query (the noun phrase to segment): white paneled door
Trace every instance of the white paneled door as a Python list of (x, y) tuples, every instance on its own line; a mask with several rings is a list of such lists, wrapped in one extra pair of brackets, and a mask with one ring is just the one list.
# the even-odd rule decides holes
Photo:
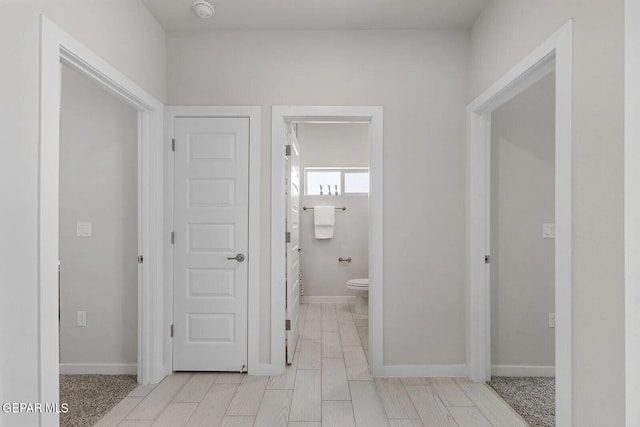
[(287, 318), (286, 345), (286, 359), (288, 364), (292, 363), (299, 332), (298, 320), (299, 296), (300, 249), (299, 242), (300, 187), (300, 163), (299, 148), (295, 132), (295, 128), (291, 126), (288, 133), (286, 188), (287, 214), (287, 232), (289, 237), (286, 246), (286, 314)]
[(248, 238), (249, 118), (176, 118), (175, 122), (174, 241), (174, 314), (173, 367), (174, 371), (240, 371), (247, 368), (247, 342)]

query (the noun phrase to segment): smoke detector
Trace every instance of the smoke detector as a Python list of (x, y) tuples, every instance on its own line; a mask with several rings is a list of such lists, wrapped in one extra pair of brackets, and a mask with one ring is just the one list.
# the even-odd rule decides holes
[(196, 13), (200, 18), (205, 19), (211, 18), (214, 13), (214, 9), (210, 2), (206, 0), (195, 0), (193, 4), (193, 8)]

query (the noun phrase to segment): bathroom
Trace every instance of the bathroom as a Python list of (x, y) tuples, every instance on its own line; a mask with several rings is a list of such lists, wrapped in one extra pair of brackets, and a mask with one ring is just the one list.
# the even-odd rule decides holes
[[(363, 321), (358, 328), (363, 347), (368, 348), (366, 316), (368, 312), (369, 238), (369, 123), (298, 123), (295, 130), (300, 150), (300, 239), (301, 303), (313, 304), (318, 303), (348, 304), (351, 311)], [(315, 223), (324, 219), (318, 207), (328, 206), (329, 223), (333, 225), (327, 234), (327, 228)]]

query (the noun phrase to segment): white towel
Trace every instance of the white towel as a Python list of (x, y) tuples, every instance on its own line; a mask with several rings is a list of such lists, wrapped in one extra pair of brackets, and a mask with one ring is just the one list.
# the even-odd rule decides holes
[(335, 206), (314, 206), (314, 216), (315, 238), (318, 239), (329, 239), (333, 238), (335, 221)]

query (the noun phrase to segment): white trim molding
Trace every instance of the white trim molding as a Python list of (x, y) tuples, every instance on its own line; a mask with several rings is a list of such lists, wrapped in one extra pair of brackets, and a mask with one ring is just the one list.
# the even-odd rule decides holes
[(307, 304), (327, 303), (342, 304), (347, 304), (354, 305), (356, 301), (356, 296), (300, 296), (300, 303)]
[(555, 247), (555, 298), (557, 327), (555, 335), (556, 385), (556, 425), (560, 427), (572, 426), (572, 177), (573, 29), (573, 21), (568, 22), (484, 92), (467, 107), (468, 138), (467, 147), (467, 186), (467, 360), (470, 380), (483, 383), (491, 378), (490, 295), (490, 266), (485, 263), (485, 256), (490, 254), (490, 163), (491, 113), (549, 73), (555, 71), (556, 82), (555, 213), (556, 232)]
[(454, 364), (450, 365), (384, 365), (381, 377), (429, 377), (433, 378), (444, 377), (465, 377), (467, 374), (467, 366), (464, 364)]
[[(259, 363), (259, 334), (260, 268), (260, 155), (261, 107), (257, 106), (165, 106), (165, 120), (164, 165), (166, 173), (164, 178), (165, 196), (164, 214), (165, 218), (164, 232), (168, 237), (173, 229), (174, 203), (174, 162), (171, 144), (174, 133), (175, 119), (181, 117), (249, 118), (249, 237), (247, 258), (248, 270), (248, 373), (252, 375), (272, 375), (271, 366)], [(165, 253), (164, 265), (165, 269), (165, 310), (167, 314), (164, 327), (168, 330), (173, 321), (173, 247), (167, 238), (164, 245)], [(164, 350), (168, 368), (172, 370), (172, 344), (169, 340)]]
[(492, 365), (491, 374), (495, 376), (518, 377), (555, 377), (555, 366), (535, 366), (513, 365)]
[(137, 364), (115, 364), (95, 363), (97, 364), (89, 363), (61, 363), (59, 369), (61, 375), (85, 375), (89, 374), (100, 375), (137, 375)]
[(274, 368), (278, 373), (284, 373), (285, 361), (284, 353), (285, 349), (285, 217), (285, 166), (284, 147), (286, 143), (286, 124), (291, 123), (320, 122), (361, 122), (370, 124), (370, 152), (369, 269), (369, 337), (370, 343), (369, 363), (372, 374), (376, 376), (383, 375), (383, 259), (383, 108), (379, 106), (272, 106), (272, 120), (271, 239), (271, 361)]
[[(139, 250), (145, 261), (139, 268), (138, 303), (138, 361), (137, 365), (138, 383), (145, 384), (159, 382), (165, 375), (162, 364), (162, 278), (162, 153), (161, 149), (163, 105), (128, 78), (45, 17), (41, 15), (40, 68), (39, 224), (38, 239), (39, 244), (38, 281), (39, 328), (38, 332), (39, 350), (39, 402), (58, 402), (59, 394), (58, 284), (59, 210), (59, 171), (61, 75), (61, 63), (74, 68), (138, 110), (138, 137)], [(40, 425), (58, 426), (58, 414), (41, 414)]]
[(640, 24), (640, 0), (626, 0), (625, 21), (625, 143), (625, 303), (625, 354), (626, 366), (625, 372), (626, 402), (626, 426), (640, 426), (640, 362), (640, 264), (638, 260), (640, 256)]

